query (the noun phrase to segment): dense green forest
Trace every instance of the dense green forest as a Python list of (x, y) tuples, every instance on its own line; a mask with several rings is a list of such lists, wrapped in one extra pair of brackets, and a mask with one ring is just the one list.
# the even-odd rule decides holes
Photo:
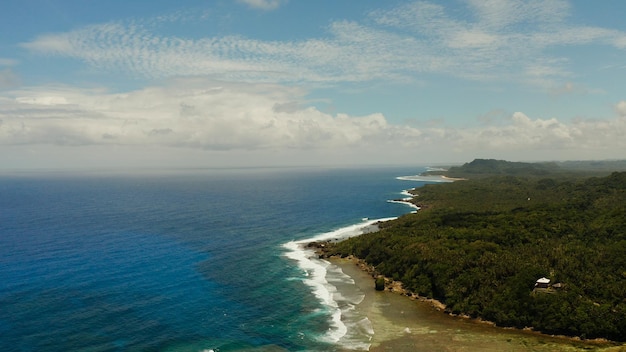
[[(354, 255), (373, 265), (378, 273), (402, 281), (405, 288), (420, 295), (437, 299), (446, 304), (448, 312), (482, 318), (500, 325), (520, 328), (531, 327), (545, 333), (626, 341), (626, 172), (616, 172), (600, 177), (590, 177), (561, 170), (559, 165), (515, 163), (492, 160), (476, 160), (452, 170), (449, 176), (462, 176), (470, 179), (446, 184), (429, 185), (416, 189), (414, 202), (423, 207), (420, 211), (380, 225), (382, 230), (331, 245), (327, 254)], [(535, 289), (536, 279), (548, 277), (553, 285), (546, 289)]]
[(432, 175), (443, 174), (450, 177), (469, 177), (474, 178), (487, 177), (497, 175), (521, 175), (528, 176), (575, 177), (596, 176), (605, 175), (613, 171), (626, 170), (626, 160), (579, 161), (562, 161), (535, 163), (519, 162), (511, 162), (502, 160), (488, 159), (477, 159), (461, 166), (449, 166), (443, 171), (432, 171), (425, 173)]

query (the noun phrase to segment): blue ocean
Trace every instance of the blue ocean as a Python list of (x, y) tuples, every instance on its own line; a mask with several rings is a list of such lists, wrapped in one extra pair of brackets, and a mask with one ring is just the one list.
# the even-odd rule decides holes
[(301, 168), (297, 169), (224, 169), (168, 171), (149, 173), (18, 173), (0, 175), (0, 351), (330, 351), (367, 350), (373, 332), (367, 318), (350, 314), (350, 307), (361, 299), (359, 292), (338, 294), (336, 286), (351, 280), (338, 269), (313, 257), (302, 245), (311, 239), (347, 237), (358, 234), (378, 219), (393, 218), (414, 210), (405, 204), (388, 201), (404, 197), (401, 191), (424, 184), (423, 180), (397, 177), (418, 174), (426, 169), (420, 167), (360, 169)]

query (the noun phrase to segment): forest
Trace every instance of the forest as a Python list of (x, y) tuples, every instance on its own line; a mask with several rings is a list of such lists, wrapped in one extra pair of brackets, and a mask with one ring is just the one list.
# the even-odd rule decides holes
[[(530, 327), (543, 333), (576, 336), (586, 339), (603, 338), (615, 341), (626, 341), (626, 172), (605, 173), (601, 176), (591, 176), (587, 173), (565, 170), (553, 163), (532, 164), (490, 160), (475, 160), (470, 163), (450, 169), (448, 175), (468, 179), (446, 184), (432, 184), (413, 190), (413, 202), (421, 207), (420, 211), (380, 224), (380, 230), (327, 246), (327, 254), (344, 256), (353, 255), (374, 266), (377, 273), (401, 281), (405, 289), (421, 296), (437, 299), (445, 304), (449, 313), (466, 315), (494, 322), (497, 326), (523, 328)], [(537, 288), (536, 282), (541, 278), (550, 279), (549, 286)]]

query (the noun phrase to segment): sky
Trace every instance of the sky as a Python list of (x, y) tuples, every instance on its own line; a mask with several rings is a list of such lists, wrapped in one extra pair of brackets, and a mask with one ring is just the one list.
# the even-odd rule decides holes
[(179, 168), (289, 166), (420, 165), (466, 162), (480, 157), (517, 161), (626, 159), (626, 1), (500, 0), (400, 1), (348, 0), (154, 0), (149, 2), (120, 0), (9, 0), (0, 2), (0, 170), (98, 168)]

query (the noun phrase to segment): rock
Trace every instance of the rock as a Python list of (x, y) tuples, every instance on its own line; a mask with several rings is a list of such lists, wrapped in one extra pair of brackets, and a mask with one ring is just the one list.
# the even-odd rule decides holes
[(375, 289), (378, 291), (383, 291), (385, 288), (385, 281), (384, 277), (380, 276), (376, 278), (375, 283)]

